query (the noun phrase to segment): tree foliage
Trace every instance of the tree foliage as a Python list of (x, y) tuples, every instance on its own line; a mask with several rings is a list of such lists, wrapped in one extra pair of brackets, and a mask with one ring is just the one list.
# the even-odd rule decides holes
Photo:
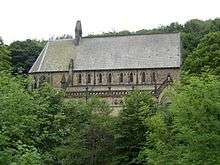
[(32, 133), (34, 133), (36, 126), (36, 122), (37, 118), (33, 114), (35, 110), (38, 111), (43, 108), (36, 104), (34, 99), (30, 97), (28, 93), (24, 90), (23, 83), (17, 78), (7, 75), (1, 73), (0, 80), (0, 124), (1, 122), (0, 131), (0, 162), (4, 164), (9, 164), (13, 162), (26, 161), (26, 156), (24, 155), (31, 154), (33, 157), (33, 159), (38, 159), (38, 153), (36, 149), (33, 145), (34, 143)]
[(10, 53), (7, 48), (4, 44), (1, 38), (0, 39), (0, 71), (8, 71), (11, 67), (11, 62)]
[(174, 99), (171, 106), (165, 111), (158, 111), (156, 115), (149, 120), (146, 120), (146, 124), (150, 129), (150, 139), (151, 147), (146, 147), (144, 151), (141, 154), (142, 158), (148, 162), (148, 164), (220, 164), (220, 158), (219, 152), (220, 144), (220, 121), (219, 117), (220, 101), (220, 81), (206, 75), (207, 78), (198, 78), (196, 77), (188, 78), (186, 82), (178, 89), (174, 95)]
[(66, 139), (61, 146), (57, 147), (56, 150), (59, 159), (62, 160), (63, 164), (90, 164), (94, 165), (99, 164), (107, 164), (111, 162), (113, 153), (113, 124), (114, 118), (108, 114), (112, 111), (110, 111), (110, 107), (104, 102), (96, 98), (91, 98), (87, 104), (80, 102), (66, 102), (64, 106), (64, 110), (67, 115), (67, 122), (66, 129), (69, 130)]
[(145, 139), (146, 139), (145, 134), (148, 130), (148, 127), (144, 124), (144, 120), (154, 114), (156, 110), (155, 103), (151, 95), (147, 92), (136, 91), (131, 93), (125, 98), (123, 110), (120, 113), (116, 130), (115, 141), (116, 153), (115, 162), (118, 164), (138, 164), (142, 163), (138, 160), (138, 155), (144, 145)]
[(25, 78), (14, 77), (9, 74), (1, 73), (0, 80), (0, 124), (1, 122), (0, 131), (0, 161), (9, 163), (23, 161), (21, 162), (39, 161), (45, 159), (46, 161), (45, 155), (50, 154), (54, 146), (59, 143), (63, 134), (59, 131), (62, 127), (62, 118), (60, 118), (59, 114), (61, 110), (60, 107), (60, 100), (61, 98), (60, 93), (46, 86), (38, 91), (30, 92), (26, 89), (28, 82)]
[(186, 60), (184, 67), (186, 71), (187, 71), (190, 73), (200, 74), (203, 72), (211, 72), (211, 73), (219, 75), (220, 73), (220, 32), (212, 32), (214, 33), (210, 33), (205, 36), (198, 45), (198, 47), (190, 54)]
[(13, 163), (22, 164), (75, 164), (105, 164), (111, 162), (113, 153), (113, 131), (114, 117), (110, 116), (111, 111), (109, 105), (105, 102), (96, 98), (90, 98), (87, 104), (85, 102), (70, 100), (64, 100), (62, 92), (51, 88), (51, 87), (46, 84), (39, 89), (31, 91), (27, 90), (27, 86), (30, 80), (20, 77), (15, 77), (9, 74), (1, 73), (0, 80), (0, 160), (0, 164), (9, 164)]
[(29, 39), (25, 41), (16, 41), (10, 44), (9, 48), (11, 57), (12, 59), (13, 71), (16, 73), (28, 73), (29, 70), (35, 61), (42, 50), (45, 44), (45, 42), (43, 41), (31, 40)]

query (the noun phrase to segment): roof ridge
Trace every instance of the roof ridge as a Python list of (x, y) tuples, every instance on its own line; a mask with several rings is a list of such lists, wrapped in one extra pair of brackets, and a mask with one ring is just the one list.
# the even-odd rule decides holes
[(133, 36), (139, 36), (154, 35), (163, 35), (176, 34), (180, 34), (180, 32), (162, 32), (160, 33), (156, 33), (142, 34), (127, 34), (123, 35), (122, 33), (122, 35), (118, 34), (117, 36), (117, 34), (113, 35), (104, 35), (106, 34), (101, 35), (87, 36), (81, 38), (106, 38), (110, 37), (108, 38), (113, 37), (118, 37)]
[(74, 38), (70, 39), (62, 39), (52, 40), (48, 40), (48, 42), (55, 42), (68, 41), (74, 40)]

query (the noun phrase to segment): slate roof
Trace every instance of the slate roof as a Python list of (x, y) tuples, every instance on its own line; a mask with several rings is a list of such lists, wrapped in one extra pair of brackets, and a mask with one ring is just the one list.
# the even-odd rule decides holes
[(75, 60), (74, 61), (74, 70), (97, 70), (120, 69), (143, 68), (161, 68), (180, 67), (181, 63), (181, 54), (180, 33), (169, 33), (165, 34), (136, 35), (124, 36), (101, 37), (87, 38), (82, 38), (78, 46), (74, 45), (74, 39), (64, 40), (49, 41), (43, 50), (30, 70), (29, 73), (40, 72), (67, 71), (71, 59)]

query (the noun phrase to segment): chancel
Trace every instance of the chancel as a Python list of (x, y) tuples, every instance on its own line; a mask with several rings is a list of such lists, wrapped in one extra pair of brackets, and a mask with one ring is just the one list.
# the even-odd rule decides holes
[(32, 67), (29, 72), (33, 77), (35, 87), (39, 87), (42, 83), (46, 81), (56, 88), (61, 88), (65, 91), (66, 97), (87, 99), (93, 95), (104, 98), (115, 108), (120, 107), (121, 98), (127, 94), (130, 90), (145, 90), (152, 91), (156, 98), (158, 98), (165, 87), (166, 88), (172, 80), (178, 79), (180, 71), (181, 61), (181, 52), (180, 33), (174, 33), (154, 34), (138, 35), (112, 36), (82, 37), (82, 29), (81, 22), (77, 21), (75, 29), (75, 39), (64, 39), (49, 41), (47, 43)]

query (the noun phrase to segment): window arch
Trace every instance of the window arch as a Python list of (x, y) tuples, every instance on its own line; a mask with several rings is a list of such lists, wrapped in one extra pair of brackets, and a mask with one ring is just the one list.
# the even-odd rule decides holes
[(152, 81), (155, 82), (156, 80), (156, 76), (154, 71), (152, 74)]
[(91, 83), (91, 75), (89, 74), (87, 74), (87, 83)]
[(141, 82), (144, 83), (146, 81), (146, 77), (145, 72), (142, 72), (141, 78)]
[(119, 80), (120, 83), (123, 83), (123, 73), (120, 73)]
[(82, 77), (80, 73), (78, 76), (78, 83), (81, 84), (82, 82)]
[(110, 72), (108, 75), (107, 81), (108, 79), (108, 83), (111, 83), (112, 81), (112, 74)]
[(102, 74), (100, 73), (98, 78), (98, 82), (101, 83), (102, 83)]
[(129, 82), (132, 83), (133, 81), (133, 75), (132, 71), (129, 75)]

